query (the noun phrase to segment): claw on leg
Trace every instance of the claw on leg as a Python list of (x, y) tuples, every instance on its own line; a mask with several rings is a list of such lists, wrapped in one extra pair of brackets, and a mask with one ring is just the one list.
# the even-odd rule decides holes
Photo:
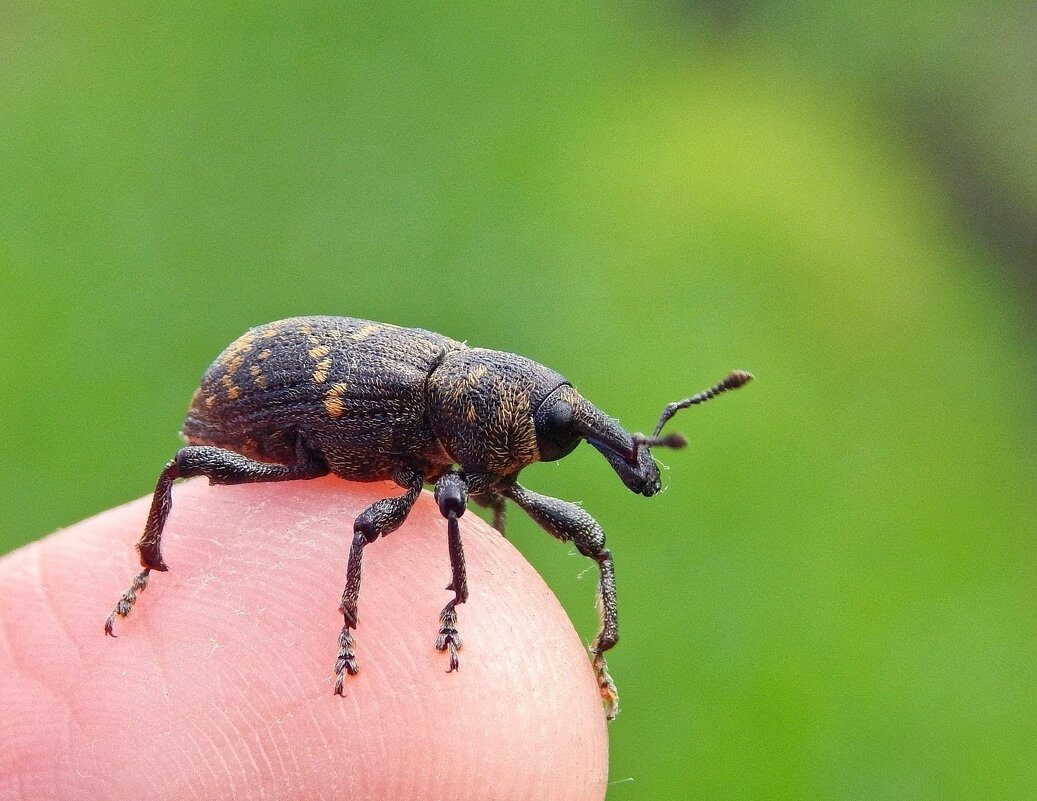
[(344, 696), (344, 674), (355, 675), (360, 671), (355, 656), (355, 641), (348, 626), (344, 626), (339, 638), (339, 651), (335, 666), (336, 681), (334, 693), (340, 696)]
[(459, 670), (459, 661), (458, 652), (462, 647), (462, 642), (457, 630), (457, 616), (454, 608), (455, 604), (452, 600), (443, 611), (441, 615), (441, 627), (435, 644), (436, 650), (449, 652), (449, 667), (447, 672), (453, 672)]
[(611, 677), (603, 654), (594, 652), (592, 663), (605, 709), (606, 719), (611, 720), (616, 719), (619, 709), (617, 688)]
[(135, 576), (129, 589), (122, 595), (107, 619), (104, 628), (106, 635), (116, 637), (114, 630), (115, 621), (117, 617), (126, 617), (130, 612), (139, 595), (147, 586), (151, 568), (145, 568), (142, 572)]

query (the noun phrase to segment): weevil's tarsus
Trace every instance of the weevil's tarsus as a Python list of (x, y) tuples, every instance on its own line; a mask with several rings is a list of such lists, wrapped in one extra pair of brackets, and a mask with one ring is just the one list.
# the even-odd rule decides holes
[(594, 653), (592, 648), (593, 657), (592, 663), (604, 708), (606, 719), (611, 721), (617, 717), (619, 710), (619, 701), (617, 688), (609, 673), (604, 655), (600, 653)]
[(112, 637), (117, 637), (114, 630), (115, 621), (117, 617), (126, 617), (130, 612), (137, 599), (139, 593), (146, 589), (151, 568), (146, 568), (134, 578), (129, 588), (120, 598), (112, 612), (106, 620), (104, 628), (105, 634)]

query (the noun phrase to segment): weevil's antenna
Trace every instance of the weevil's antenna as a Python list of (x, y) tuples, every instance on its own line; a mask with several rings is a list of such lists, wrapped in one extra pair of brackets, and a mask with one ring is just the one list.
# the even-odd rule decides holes
[(673, 433), (662, 437), (647, 437), (641, 434), (635, 434), (632, 436), (633, 446), (633, 460), (635, 464), (639, 457), (639, 452), (642, 447), (652, 448), (659, 447), (666, 447), (676, 449), (681, 449), (687, 445), (687, 439), (681, 434), (677, 433)]
[[(683, 400), (668, 404), (664, 409), (651, 439), (644, 438), (644, 444), (648, 444), (652, 440), (656, 440), (663, 426), (680, 410), (703, 403), (726, 391), (736, 389), (746, 384), (754, 378), (751, 373), (740, 370), (735, 370), (719, 383), (708, 389)], [(674, 436), (684, 439), (681, 435), (670, 435), (662, 440), (669, 439)], [(671, 444), (670, 447), (679, 447)]]

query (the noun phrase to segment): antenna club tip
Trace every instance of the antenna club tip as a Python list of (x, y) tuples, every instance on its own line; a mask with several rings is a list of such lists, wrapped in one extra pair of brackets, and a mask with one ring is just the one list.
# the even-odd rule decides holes
[(681, 449), (687, 446), (688, 442), (687, 438), (683, 434), (677, 433), (673, 433), (662, 438), (661, 444), (665, 447), (673, 449)]
[(754, 379), (753, 374), (743, 370), (733, 370), (722, 383), (728, 389), (735, 389), (745, 385)]

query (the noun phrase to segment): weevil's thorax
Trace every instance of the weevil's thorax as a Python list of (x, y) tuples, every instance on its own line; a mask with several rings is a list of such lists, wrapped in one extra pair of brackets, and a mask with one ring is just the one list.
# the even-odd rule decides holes
[(463, 469), (470, 472), (484, 472), (496, 475), (513, 475), (526, 466), (541, 459), (533, 416), (546, 398), (568, 382), (563, 376), (525, 357), (490, 349), (472, 348), (449, 353), (430, 375), (428, 386), (428, 421), (441, 443)]

